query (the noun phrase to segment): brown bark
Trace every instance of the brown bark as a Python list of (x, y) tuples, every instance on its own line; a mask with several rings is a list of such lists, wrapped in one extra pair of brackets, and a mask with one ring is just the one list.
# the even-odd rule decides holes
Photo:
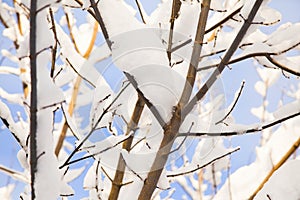
[[(120, 156), (118, 162), (118, 164), (114, 178), (112, 184), (112, 186), (109, 197), (109, 200), (114, 200), (118, 199), (119, 193), (123, 183), (122, 183), (126, 166), (126, 165), (121, 155)], [(126, 134), (127, 135), (128, 135), (133, 131), (134, 133), (136, 129), (141, 115), (145, 104), (143, 100), (139, 97), (137, 101), (130, 121), (127, 127)], [(134, 136), (135, 135), (131, 135), (123, 144), (122, 148), (127, 150), (129, 152), (131, 147)]]

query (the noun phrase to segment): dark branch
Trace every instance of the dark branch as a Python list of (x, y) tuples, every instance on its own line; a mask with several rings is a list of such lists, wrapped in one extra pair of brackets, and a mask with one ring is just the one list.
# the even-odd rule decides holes
[(259, 126), (245, 130), (238, 131), (220, 132), (214, 132), (209, 133), (199, 132), (181, 133), (178, 134), (178, 137), (185, 137), (186, 135), (195, 137), (204, 136), (229, 136), (240, 135), (250, 133), (258, 132), (268, 128), (272, 127), (285, 121), (291, 119), (300, 115), (300, 111), (296, 113), (282, 118), (261, 126)]
[(215, 158), (209, 162), (205, 164), (200, 166), (201, 165), (197, 165), (197, 168), (193, 169), (189, 171), (179, 173), (175, 174), (170, 174), (166, 176), (169, 177), (174, 177), (179, 176), (186, 175), (190, 173), (192, 173), (209, 165), (220, 159), (225, 157), (241, 149), (239, 147), (223, 155), (219, 156)]
[(108, 33), (104, 23), (103, 19), (97, 6), (98, 1), (99, 2), (98, 0), (96, 4), (94, 0), (90, 0), (91, 6), (95, 14), (94, 16), (97, 21), (99, 24), (102, 31), (104, 37), (106, 41), (109, 48), (111, 49), (112, 45), (112, 42), (110, 41)]
[(96, 88), (96, 86), (90, 81), (78, 72), (71, 62), (70, 62), (68, 58), (65, 58), (67, 62), (76, 74), (91, 85), (92, 87)]
[(242, 4), (241, 6), (240, 6), (229, 14), (223, 19), (211, 27), (205, 31), (205, 35), (206, 34), (212, 31), (216, 28), (220, 26), (226, 22), (227, 21), (231, 19), (234, 15), (238, 14), (243, 6)]
[(124, 71), (124, 73), (128, 80), (132, 85), (134, 87), (138, 94), (142, 99), (150, 110), (157, 120), (161, 126), (163, 128), (166, 124), (163, 119), (159, 113), (159, 112), (155, 106), (151, 103), (149, 99), (146, 98), (142, 92), (138, 87), (138, 85), (135, 79), (132, 75), (127, 72)]
[(75, 154), (82, 146), (88, 139), (97, 128), (98, 125), (104, 116), (106, 114), (107, 114), (112, 106), (129, 85), (129, 82), (119, 93), (114, 99), (108, 106), (108, 107), (104, 109), (104, 110), (100, 116), (95, 124), (90, 131), (83, 139), (80, 143), (73, 151), (66, 160), (63, 165), (59, 167), (60, 169), (67, 165), (71, 163), (71, 162), (69, 163), (70, 160)]
[(140, 2), (139, 4), (138, 0), (135, 0), (136, 4), (138, 8), (139, 13), (144, 24), (146, 24), (146, 21), (145, 20), (142, 12)]
[(235, 107), (241, 95), (242, 91), (244, 87), (245, 81), (243, 81), (238, 94), (230, 110), (229, 111), (222, 119), (215, 123), (215, 125), (216, 125), (223, 122), (231, 113)]
[(221, 74), (225, 67), (225, 66), (229, 64), (230, 59), (238, 47), (250, 26), (255, 16), (263, 1), (264, 0), (256, 0), (255, 4), (254, 5), (249, 14), (248, 19), (245, 20), (240, 30), (232, 43), (218, 67), (212, 74), (208, 79), (204, 85), (202, 87), (197, 93), (184, 108), (182, 112), (183, 117), (185, 117), (194, 107), (197, 102), (202, 99), (210, 88), (218, 78), (220, 74)]
[(30, 162), (31, 184), (31, 200), (35, 200), (36, 196), (35, 189), (35, 183), (37, 167), (38, 156), (37, 153), (37, 137), (36, 133), (37, 129), (37, 77), (37, 67), (36, 58), (37, 54), (36, 49), (36, 32), (37, 26), (36, 22), (37, 12), (36, 13), (37, 7), (37, 1), (31, 1), (30, 6), (30, 34), (29, 39), (30, 45), (29, 43), (30, 59), (30, 64), (31, 68), (30, 72), (31, 82), (31, 86), (30, 109)]

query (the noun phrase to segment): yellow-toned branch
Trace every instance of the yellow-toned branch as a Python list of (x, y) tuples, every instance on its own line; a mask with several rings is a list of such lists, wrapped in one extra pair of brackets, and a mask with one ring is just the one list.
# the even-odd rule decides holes
[(95, 22), (93, 30), (93, 33), (89, 46), (86, 51), (84, 55), (83, 56), (84, 58), (88, 58), (92, 50), (96, 40), (98, 29), (98, 24), (99, 23)]
[[(82, 78), (79, 76), (77, 76), (74, 86), (72, 95), (68, 110), (69, 113), (71, 117), (73, 114), (77, 99), (79, 91), (79, 88), (82, 81)], [(66, 121), (65, 121), (56, 146), (55, 150), (55, 154), (57, 157), (63, 145), (64, 140), (68, 129), (68, 125)], [(83, 57), (87, 59), (90, 56), (91, 52), (96, 40), (98, 29), (98, 24), (96, 21), (94, 25), (93, 33), (89, 46), (86, 51)], [(71, 29), (69, 27), (70, 32), (70, 36), (75, 48), (78, 53), (80, 53), (77, 47), (75, 39), (73, 36)]]
[(276, 165), (274, 165), (272, 169), (264, 179), (257, 189), (255, 191), (250, 197), (249, 200), (252, 200), (263, 187), (265, 183), (266, 183), (276, 170), (278, 170), (288, 159), (298, 148), (300, 144), (300, 136), (297, 140), (290, 148), (286, 153)]

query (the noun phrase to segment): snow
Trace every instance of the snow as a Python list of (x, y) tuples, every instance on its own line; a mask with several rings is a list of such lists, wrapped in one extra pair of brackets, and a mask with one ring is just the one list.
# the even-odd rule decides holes
[(8, 66), (2, 66), (4, 65), (0, 66), (0, 74), (7, 74), (20, 75), (20, 70), (16, 68)]
[[(256, 148), (257, 159), (249, 165), (240, 168), (230, 176), (232, 200), (237, 200), (246, 198), (250, 196), (256, 189), (266, 176), (276, 163), (280, 162), (279, 161), (288, 150), (299, 137), (299, 131), (295, 131), (299, 129), (299, 122), (296, 118), (286, 122), (285, 121), (283, 126), (280, 126), (277, 130), (273, 132), (271, 137), (264, 146)], [(224, 200), (229, 199), (228, 180), (227, 180), (221, 189), (217, 194), (215, 198), (216, 200), (220, 199)], [(290, 178), (296, 175), (288, 176)]]
[(299, 171), (300, 165), (300, 160), (292, 160), (288, 161), (272, 175), (268, 182), (266, 183), (260, 192), (256, 195), (255, 199), (260, 200), (264, 200), (268, 194), (271, 199), (298, 199), (300, 195), (300, 190), (299, 192), (300, 184), (300, 175)]
[(6, 186), (0, 188), (0, 197), (1, 199), (10, 200), (12, 199), (12, 193), (15, 187), (15, 185), (14, 184), (10, 184)]
[(107, 58), (111, 55), (111, 52), (107, 45), (107, 43), (105, 43), (100, 46), (94, 49), (93, 50), (90, 55), (89, 57), (83, 64), (80, 68), (80, 69), (79, 73), (85, 77), (88, 80), (95, 85), (97, 85), (97, 81), (99, 77), (99, 76), (103, 76), (96, 70), (95, 65), (95, 64)]
[[(136, 199), (153, 162), (163, 136), (163, 130), (149, 109), (145, 106), (132, 144), (140, 143), (129, 152), (121, 148), (123, 140), (128, 139), (123, 134), (130, 119), (137, 99), (137, 92), (130, 84), (95, 128), (95, 123), (114, 99), (122, 87), (111, 88), (110, 82), (127, 83), (124, 77), (117, 79), (102, 76), (111, 64), (115, 64), (119, 70), (127, 72), (134, 77), (139, 89), (144, 95), (158, 110), (164, 121), (168, 122), (182, 92), (193, 43), (193, 41), (172, 53), (171, 64), (182, 60), (182, 63), (170, 67), (166, 51), (169, 32), (172, 1), (162, 1), (150, 17), (145, 16), (147, 24), (143, 24), (136, 17), (139, 13), (122, 0), (102, 0), (97, 4), (112, 42), (112, 51), (105, 43), (101, 45), (95, 44), (89, 58), (83, 58), (83, 54), (87, 49), (94, 26), (94, 19), (88, 15), (87, 22), (76, 26), (76, 15), (71, 14), (74, 10), (70, 7), (63, 7), (69, 15), (73, 33), (80, 52), (76, 51), (66, 29), (66, 18), (62, 17), (59, 24), (55, 23), (59, 44), (57, 55), (55, 74), (62, 70), (54, 80), (49, 76), (49, 67), (51, 59), (51, 52), (49, 48), (55, 42), (46, 9), (39, 12), (37, 22), (38, 27), (37, 36), (38, 51), (43, 50), (37, 57), (38, 71), (38, 128), (37, 132), (38, 150), (38, 162), (35, 187), (37, 192), (37, 199), (57, 199), (59, 195), (69, 195), (76, 192), (67, 184), (83, 173), (85, 167), (67, 170), (57, 168), (75, 146), (66, 140), (58, 159), (54, 153), (56, 138), (65, 119), (79, 140), (77, 145), (81, 142), (85, 134), (96, 128), (106, 127), (113, 121), (112, 131), (97, 130), (100, 135), (98, 142), (86, 141), (81, 149), (89, 155), (94, 155), (95, 161), (85, 177), (83, 187), (89, 191), (89, 199), (108, 198), (119, 156), (123, 156), (127, 166), (123, 182), (135, 181), (121, 188), (120, 199)], [(199, 191), (205, 191), (214, 180), (219, 184), (221, 180), (221, 172), (230, 165), (228, 156), (216, 161), (213, 166), (207, 166), (201, 177), (206, 182), (200, 185), (194, 174), (170, 179), (168, 175), (195, 169), (233, 150), (225, 147), (222, 138), (202, 137), (191, 159), (186, 153), (190, 140), (186, 141), (176, 153), (170, 155), (168, 164), (174, 162), (179, 156), (183, 156), (183, 166), (173, 166), (172, 171), (163, 171), (158, 183), (157, 195), (152, 198), (159, 199), (160, 191), (170, 188), (170, 181), (177, 181), (193, 199), (199, 199)], [(295, 118), (268, 130), (272, 135), (264, 145), (256, 148), (257, 158), (253, 163), (239, 169), (230, 177), (233, 199), (243, 199), (250, 195), (270, 170), (299, 137), (299, 119)], [(242, 134), (248, 129), (259, 129), (266, 124), (300, 111), (299, 100), (285, 105), (272, 114), (265, 110), (269, 100), (264, 101), (262, 105), (250, 111), (260, 119), (270, 121), (260, 125), (237, 125), (231, 115), (223, 123), (215, 124), (227, 114), (231, 106), (225, 108), (223, 95), (216, 95), (215, 88), (211, 88), (212, 95), (197, 105), (199, 109), (195, 109), (188, 115), (180, 128), (180, 132), (213, 132), (217, 135), (222, 132), (233, 131)], [(26, 84), (30, 85), (29, 42), (29, 26), (26, 10), (17, 3), (21, 3), (29, 7), (29, 1), (18, 1), (13, 7), (1, 2), (0, 7), (1, 16), (10, 26), (2, 32), (6, 39), (16, 40), (20, 47), (16, 51), (1, 50), (2, 56), (22, 67), (18, 69), (7, 66), (0, 66), (0, 74), (15, 74)], [(242, 42), (252, 44), (241, 47), (234, 59), (238, 59), (258, 52), (279, 53), (298, 43), (299, 23), (295, 24), (288, 23), (280, 26), (272, 35), (264, 34), (257, 24), (251, 26)], [(13, 94), (0, 88), (0, 115), (9, 125), (9, 130), (19, 138), (22, 149), (17, 153), (17, 158), (25, 172), (14, 174), (14, 178), (28, 182), (29, 178), (29, 165), (27, 143), (28, 124), (20, 116), (19, 121), (14, 121), (12, 117), (14, 111), (9, 109), (5, 102), (14, 103), (24, 106), (24, 101), (28, 104), (29, 97), (23, 100), (23, 94)], [(299, 160), (289, 161), (276, 172), (258, 195), (257, 199), (265, 199), (267, 193), (272, 198), (287, 198), (291, 199), (299, 197)], [(172, 47), (194, 38), (201, 6), (198, 1), (182, 1), (181, 11), (176, 19)], [(243, 23), (243, 19), (237, 14), (234, 18), (241, 21), (228, 20), (214, 39), (217, 29), (206, 35), (202, 56), (221, 50), (226, 50), (235, 37), (237, 32)], [(207, 27), (211, 27), (244, 4), (241, 14), (246, 19), (256, 0), (243, 1), (229, 0), (224, 2), (212, 0), (212, 8), (229, 12), (220, 12), (210, 11), (209, 21)], [(282, 71), (258, 67), (257, 71), (261, 81), (256, 82), (254, 88), (260, 95), (265, 96), (267, 88), (278, 83)], [(90, 107), (89, 116), (70, 116), (65, 102), (69, 102), (77, 72), (88, 81), (81, 82), (75, 110), (84, 106)], [(253, 22), (273, 23), (282, 17), (280, 13), (266, 6), (267, 0), (263, 4)], [(272, 55), (273, 59), (292, 70), (299, 71), (300, 56), (285, 53), (281, 55)], [(61, 16), (59, 8), (62, 4), (77, 5), (74, 1), (64, 0), (59, 3), (53, 0), (41, 1), (39, 7), (51, 4), (56, 15)], [(229, 199), (228, 181), (216, 195), (215, 199)], [(201, 58), (200, 67), (221, 62), (216, 56)], [(1, 199), (9, 199), (14, 185), (0, 188)], [(23, 35), (20, 35), (14, 15), (17, 10), (20, 14)], [(53, 111), (62, 107), (65, 117), (60, 122), (60, 117), (54, 116)], [(101, 65), (99, 73), (96, 64), (112, 56), (112, 63)], [(21, 197), (29, 200), (30, 188), (27, 184)], [(266, 58), (257, 57), (258, 63), (273, 66)], [(185, 137), (179, 137), (174, 144), (174, 149), (182, 143)], [(91, 9), (89, 0), (84, 0), (82, 9)], [(201, 81), (205, 80), (209, 73), (201, 72), (200, 77)], [(297, 88), (289, 96), (298, 97)], [(88, 121), (89, 117), (89, 125), (82, 127), (83, 121)], [(75, 70), (65, 61), (67, 57)], [(167, 198), (174, 198), (169, 190)], [(212, 199), (206, 194), (202, 199)]]
[(264, 97), (266, 95), (267, 89), (266, 83), (265, 83), (262, 81), (257, 81), (254, 86), (256, 91), (262, 96)]
[(170, 68), (168, 67), (156, 65), (145, 65), (137, 68), (129, 72), (133, 75), (137, 82), (139, 88), (143, 93), (147, 99), (149, 99), (152, 104), (157, 108), (160, 114), (166, 123), (170, 119), (173, 107), (177, 104), (184, 86), (184, 78), (179, 74)]
[(278, 110), (273, 113), (273, 114), (276, 119), (280, 119), (288, 116), (295, 113), (300, 112), (300, 101), (298, 100), (296, 100), (288, 104), (281, 106)]
[(19, 139), (21, 147), (26, 147), (27, 134), (23, 134), (25, 133), (29, 133), (28, 127), (23, 127), (21, 123), (17, 123), (13, 120), (11, 112), (4, 102), (0, 99), (0, 117), (6, 120), (9, 125), (9, 130)]
[[(232, 151), (234, 149), (227, 149), (223, 146), (223, 142), (221, 138), (213, 139), (215, 138), (205, 138), (200, 141), (197, 146), (193, 157), (191, 162), (180, 168), (175, 170), (174, 172), (169, 172), (168, 175), (171, 176), (174, 174), (184, 173), (193, 170), (197, 169), (197, 168), (206, 164), (212, 161), (214, 158), (219, 157)], [(214, 162), (215, 170), (216, 171), (220, 170), (227, 167), (229, 162), (228, 157), (224, 157), (224, 158), (218, 160)], [(212, 176), (211, 172), (213, 171), (211, 170), (207, 170), (205, 175), (208, 180), (211, 180)], [(212, 166), (208, 166), (209, 168)]]
[(10, 40), (15, 41), (16, 41), (17, 38), (15, 29), (14, 27), (10, 27), (3, 30), (3, 36), (8, 37)]
[(107, 126), (109, 123), (111, 119), (111, 115), (110, 113), (106, 113), (98, 125), (96, 124), (100, 117), (104, 114), (106, 108), (110, 105), (113, 100), (115, 95), (105, 80), (102, 76), (99, 76), (96, 86), (97, 86), (95, 90), (94, 89), (94, 94), (91, 108), (90, 117), (90, 127), (92, 128), (96, 126), (97, 125), (98, 129), (100, 127)]
[[(120, 0), (103, 0), (98, 3), (98, 7), (100, 11), (100, 13), (105, 23), (105, 27), (107, 28), (109, 36), (112, 37), (119, 34), (138, 29), (139, 28), (143, 27), (143, 24), (137, 20), (134, 16), (136, 11), (128, 5), (122, 1)], [(111, 17), (112, 15), (113, 14), (113, 17)]]

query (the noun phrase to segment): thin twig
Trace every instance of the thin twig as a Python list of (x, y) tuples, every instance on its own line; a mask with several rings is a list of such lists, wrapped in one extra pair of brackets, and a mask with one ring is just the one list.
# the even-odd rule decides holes
[(241, 149), (240, 148), (240, 147), (237, 148), (227, 153), (217, 157), (213, 159), (207, 163), (200, 166), (201, 165), (196, 165), (198, 166), (194, 169), (184, 172), (172, 174), (167, 175), (167, 177), (174, 177), (184, 175), (188, 175), (186, 174), (192, 173), (209, 165), (220, 159), (225, 157)]
[(273, 59), (268, 53), (265, 57), (273, 64), (284, 71), (288, 72), (296, 76), (300, 76), (300, 72), (295, 71), (285, 66), (274, 59)]
[[(280, 55), (287, 52), (300, 45), (300, 42), (297, 43), (291, 46), (286, 49), (282, 50), (278, 52), (260, 52), (250, 53), (236, 58), (229, 61), (228, 64), (233, 64), (241, 61), (247, 59), (255, 57), (262, 57), (273, 56)], [(198, 69), (197, 71), (201, 71), (217, 67), (221, 64), (219, 63), (211, 65), (205, 66), (204, 66)], [(218, 53), (221, 53), (227, 50), (225, 49), (223, 49), (217, 52), (214, 52), (210, 54), (205, 55), (205, 57), (208, 56), (214, 55)], [(292, 69), (286, 69), (291, 71), (290, 73), (294, 74), (295, 75), (300, 72), (292, 71), (290, 70)], [(249, 44), (243, 44), (238, 47), (241, 48)], [(280, 68), (282, 66), (280, 65), (277, 66), (277, 65), (273, 63), (275, 65)], [(272, 63), (271, 60), (270, 62)], [(283, 70), (285, 69), (284, 67)]]
[(67, 26), (69, 30), (70, 37), (76, 51), (76, 52), (80, 53), (79, 49), (75, 40), (75, 38), (72, 31), (72, 26), (70, 21), (69, 14), (67, 13), (65, 13), (66, 20), (67, 22)]
[(254, 128), (249, 128), (251, 129), (237, 131), (221, 132), (209, 132), (211, 133), (205, 132), (196, 132), (184, 133), (180, 133), (179, 132), (178, 137), (185, 137), (187, 133), (189, 137), (190, 136), (194, 137), (207, 136), (229, 136), (240, 135), (250, 133), (258, 132), (268, 128), (270, 128), (274, 126), (287, 120), (291, 119), (300, 115), (300, 111), (296, 113), (282, 118), (269, 123), (262, 126), (258, 126)]
[(172, 10), (170, 20), (170, 26), (168, 42), (167, 53), (168, 58), (169, 62), (170, 67), (171, 65), (171, 56), (172, 52), (171, 52), (174, 29), (175, 20), (178, 18), (181, 5), (181, 1), (179, 0), (173, 0), (172, 6)]
[(122, 88), (122, 89), (110, 104), (104, 109), (102, 113), (99, 117), (97, 121), (90, 131), (83, 139), (79, 144), (73, 151), (66, 160), (62, 166), (59, 167), (62, 168), (68, 164), (70, 160), (81, 147), (88, 139), (97, 128), (98, 125), (101, 121), (105, 114), (107, 114), (109, 110), (112, 106), (117, 100), (129, 85), (129, 83)]
[(235, 107), (240, 97), (244, 87), (245, 81), (242, 81), (242, 83), (240, 89), (236, 98), (232, 106), (229, 111), (222, 119), (215, 123), (215, 125), (216, 125), (223, 122), (231, 113)]
[[(63, 168), (65, 166), (73, 164), (86, 159), (90, 158), (94, 157), (93, 158), (97, 155), (99, 155), (106, 152), (106, 151), (110, 150), (114, 148), (120, 144), (124, 142), (130, 138), (130, 136), (127, 137), (123, 139), (111, 146), (105, 148), (98, 152), (84, 156), (74, 160), (70, 161), (66, 163), (62, 166), (59, 168)], [(78, 149), (76, 152), (77, 152), (80, 150)], [(72, 154), (74, 152), (73, 150)], [(92, 147), (94, 147), (93, 145)]]
[[(187, 135), (186, 138), (185, 136), (183, 140), (178, 147), (170, 152), (169, 154), (171, 154), (179, 150), (182, 146), (187, 138)], [(190, 132), (194, 124), (194, 123), (193, 121), (188, 131), (189, 132)]]
[(51, 64), (50, 77), (53, 78), (55, 69), (55, 65), (57, 49), (57, 44), (59, 44), (59, 42), (57, 36), (55, 23), (52, 9), (50, 7), (49, 10), (51, 22), (51, 26), (53, 26), (51, 28), (54, 36), (55, 42), (54, 40), (54, 45), (52, 49), (52, 55)]
[(66, 58), (65, 59), (69, 65), (77, 75), (87, 82), (93, 87), (96, 88), (96, 86), (90, 81), (78, 72), (77, 70), (69, 60), (70, 59)]
[(217, 23), (206, 30), (205, 33), (206, 34), (212, 31), (218, 27), (222, 25), (227, 21), (231, 19), (234, 15), (238, 14), (243, 6), (244, 5), (241, 5), (238, 7), (229, 14), (223, 19)]
[(138, 85), (135, 79), (132, 75), (127, 72), (124, 71), (124, 73), (128, 80), (130, 82), (137, 92), (139, 94), (140, 98), (142, 98), (145, 103), (157, 120), (161, 126), (162, 127), (164, 127), (166, 124), (166, 122), (164, 121), (156, 107), (150, 102), (150, 100), (145, 97), (143, 93), (138, 87)]
[(122, 155), (123, 154), (119, 155), (122, 157), (123, 161), (128, 169), (136, 176), (142, 181), (144, 181), (144, 179), (136, 172), (130, 167), (128, 165)]
[(228, 65), (231, 57), (237, 49), (240, 43), (245, 35), (251, 24), (255, 16), (263, 1), (264, 0), (256, 0), (256, 1), (249, 14), (247, 19), (244, 22), (242, 26), (237, 35), (218, 66), (218, 67), (212, 74), (205, 83), (196, 94), (189, 102), (184, 108), (182, 112), (182, 116), (184, 117), (193, 109), (197, 102), (203, 98), (206, 94), (210, 88), (215, 82), (224, 69), (226, 65)]
[(141, 8), (140, 2), (137, 0), (135, 0), (136, 4), (138, 8), (139, 13), (144, 24), (146, 24), (146, 22), (143, 15)]

